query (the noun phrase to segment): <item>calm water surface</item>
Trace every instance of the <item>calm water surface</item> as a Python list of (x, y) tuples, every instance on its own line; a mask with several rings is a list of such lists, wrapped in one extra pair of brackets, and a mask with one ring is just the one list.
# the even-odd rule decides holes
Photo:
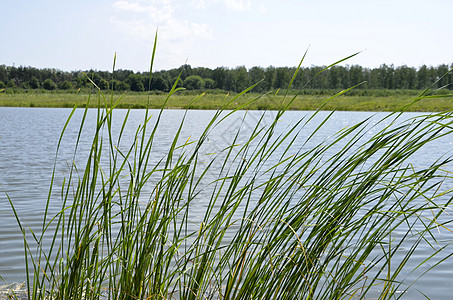
[[(0, 108), (0, 265), (0, 274), (8, 283), (24, 281), (23, 239), (10, 209), (5, 193), (12, 199), (23, 223), (39, 232), (42, 222), (44, 209), (55, 159), (55, 153), (61, 131), (71, 111), (70, 109), (38, 108)], [(63, 177), (67, 175), (69, 166), (74, 159), (79, 164), (83, 164), (85, 155), (90, 147), (90, 138), (95, 123), (96, 110), (90, 110), (84, 136), (79, 145), (79, 155), (74, 158), (73, 151), (83, 110), (77, 110), (62, 140), (60, 152), (56, 161), (56, 187), (61, 185)], [(402, 298), (409, 299), (425, 299), (415, 289), (419, 289), (433, 299), (453, 299), (453, 257), (438, 266), (434, 270), (417, 281), (412, 290)], [(247, 133), (263, 112), (249, 112), (244, 122), (242, 112), (234, 116), (214, 133), (211, 140), (207, 140), (206, 153), (216, 152), (231, 139), (240, 127)], [(336, 112), (313, 140), (313, 145), (321, 142), (339, 130), (372, 116), (370, 123), (374, 123), (386, 113), (352, 112)], [(163, 113), (162, 122), (155, 141), (155, 162), (166, 155), (169, 144), (185, 112), (180, 110), (168, 110)], [(421, 149), (411, 162), (416, 166), (427, 166), (437, 158), (453, 149), (453, 137), (445, 137)], [(200, 134), (214, 113), (213, 111), (188, 111), (185, 126), (181, 135), (181, 140), (194, 139)], [(142, 123), (145, 112), (141, 110), (133, 110), (130, 114), (129, 121), (126, 127), (124, 145), (129, 145), (133, 138), (138, 125)], [(416, 279), (410, 273), (417, 263), (423, 261), (431, 251), (425, 244), (414, 255), (414, 264), (407, 266), (403, 273), (407, 275), (410, 282)], [(281, 128), (285, 128), (312, 112), (286, 112), (281, 121)], [(308, 134), (315, 128), (328, 113), (323, 111), (310, 125), (302, 130), (301, 135)], [(116, 110), (115, 115), (114, 131), (118, 132), (123, 118), (126, 114), (126, 110)], [(449, 245), (453, 240), (452, 232), (444, 231), (439, 237), (445, 245)], [(263, 123), (270, 123), (274, 113), (270, 112), (265, 115)], [(370, 128), (366, 135), (370, 136), (377, 132), (378, 128)], [(436, 262), (432, 261), (422, 268), (421, 272)], [(418, 114), (409, 113), (404, 116), (409, 118)], [(150, 111), (154, 114), (151, 123), (159, 111)], [(204, 203), (198, 203), (201, 209)], [(453, 251), (450, 246), (446, 251)], [(202, 209), (199, 217), (204, 215)]]

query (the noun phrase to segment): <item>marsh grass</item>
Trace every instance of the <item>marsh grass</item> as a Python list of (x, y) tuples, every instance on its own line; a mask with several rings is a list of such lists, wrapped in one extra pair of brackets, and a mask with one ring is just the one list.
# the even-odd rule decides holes
[[(88, 97), (87, 103), (96, 102), (97, 120), (95, 128), (84, 128), (88, 108), (85, 108), (74, 152), (75, 158), (83, 133), (88, 131), (94, 136), (83, 166), (72, 164), (62, 186), (55, 186), (55, 170), (52, 177), (41, 232), (36, 234), (22, 224), (14, 208), (14, 199), (8, 198), (23, 236), (27, 271), (27, 298), (32, 299), (362, 299), (372, 296), (381, 299), (397, 298), (411, 285), (400, 274), (420, 244), (428, 242), (434, 247), (431, 255), (440, 257), (440, 262), (452, 255), (436, 244), (437, 230), (451, 227), (451, 220), (443, 217), (451, 204), (451, 173), (442, 169), (452, 161), (449, 157), (441, 158), (425, 168), (411, 165), (411, 156), (427, 143), (452, 133), (453, 120), (450, 111), (403, 120), (400, 116), (410, 105), (429, 97), (429, 90), (380, 122), (391, 121), (371, 137), (367, 136), (369, 119), (339, 131), (329, 139), (311, 146), (314, 138), (333, 114), (329, 114), (312, 133), (301, 135), (302, 130), (315, 119), (317, 112), (282, 130), (279, 125), (287, 110), (298, 99), (298, 95), (289, 95), (290, 85), (273, 119), (265, 122), (265, 114), (248, 130), (237, 129), (227, 144), (207, 161), (203, 148), (217, 127), (264, 97), (259, 96), (230, 110), (253, 86), (238, 95), (225, 98), (223, 107), (217, 111), (198, 137), (185, 141), (180, 136), (186, 122), (185, 116), (168, 147), (167, 154), (154, 164), (156, 136), (160, 129), (163, 109), (153, 117), (147, 110), (131, 144), (123, 145), (123, 133), (128, 123), (128, 113), (123, 120), (114, 120), (114, 112), (122, 100), (99, 92), (96, 97)], [(193, 203), (205, 202), (202, 220), (193, 219)], [(318, 104), (319, 112), (348, 91), (342, 91)], [(56, 189), (62, 208), (55, 216), (50, 211)], [(55, 159), (57, 163), (61, 140), (74, 112), (74, 107), (62, 131)], [(162, 103), (164, 108), (178, 90), (175, 84)], [(121, 130), (115, 133), (111, 127), (114, 122), (122, 122)], [(295, 145), (302, 138), (302, 146)], [(402, 259), (395, 258), (403, 252)]]

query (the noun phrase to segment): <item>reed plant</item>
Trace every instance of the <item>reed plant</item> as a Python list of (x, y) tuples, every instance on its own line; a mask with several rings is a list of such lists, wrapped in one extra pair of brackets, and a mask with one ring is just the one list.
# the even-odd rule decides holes
[[(129, 112), (123, 120), (116, 120), (114, 112), (121, 100), (101, 93), (87, 102), (97, 101), (97, 122), (94, 128), (85, 128), (88, 111), (85, 107), (74, 151), (75, 158), (82, 136), (88, 131), (93, 138), (84, 165), (71, 164), (67, 178), (57, 190), (54, 171), (40, 234), (28, 231), (14, 209), (14, 200), (9, 200), (23, 234), (27, 274), (27, 298), (32, 299), (361, 299), (372, 297), (382, 299), (399, 298), (410, 286), (401, 275), (420, 243), (431, 243), (433, 251), (430, 255), (440, 257), (440, 262), (451, 255), (444, 251), (445, 246), (436, 246), (437, 230), (450, 227), (451, 220), (444, 217), (452, 203), (451, 174), (443, 168), (451, 162), (451, 157), (440, 158), (424, 168), (416, 165), (410, 160), (416, 152), (427, 144), (443, 136), (451, 135), (453, 122), (451, 111), (415, 117), (409, 120), (402, 118), (404, 107), (380, 120), (377, 132), (370, 137), (367, 133), (372, 125), (365, 120), (341, 130), (321, 142), (313, 141), (331, 116), (333, 111), (309, 134), (304, 131), (323, 107), (349, 91), (343, 91), (325, 100), (318, 110), (286, 128), (279, 126), (286, 111), (299, 95), (284, 94), (284, 100), (270, 122), (264, 113), (251, 128), (240, 126), (225, 146), (215, 153), (206, 156), (206, 145), (221, 125), (258, 100), (260, 96), (231, 110), (231, 104), (251, 90), (253, 86), (233, 97), (226, 97), (224, 107), (217, 111), (199, 136), (183, 140), (181, 133), (187, 121), (184, 117), (169, 144), (165, 156), (157, 157), (156, 145), (164, 110), (152, 117), (148, 109), (130, 144), (124, 145), (124, 130), (128, 125)], [(202, 219), (194, 218), (194, 205), (203, 203)], [(50, 208), (55, 201), (56, 189), (61, 211), (54, 215)], [(74, 107), (62, 131), (55, 161), (66, 129), (76, 109)], [(179, 91), (175, 82), (162, 107)], [(427, 90), (412, 102), (432, 97)], [(118, 133), (112, 129), (113, 122), (122, 122)], [(247, 123), (246, 113), (241, 122)]]

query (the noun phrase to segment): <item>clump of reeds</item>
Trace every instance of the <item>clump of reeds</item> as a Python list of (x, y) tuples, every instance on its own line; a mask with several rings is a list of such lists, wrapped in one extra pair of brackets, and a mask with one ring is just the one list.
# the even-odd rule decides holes
[[(99, 92), (96, 128), (83, 128), (87, 109), (81, 123), (74, 155), (83, 129), (93, 131), (92, 145), (83, 167), (71, 166), (69, 174), (60, 190), (61, 212), (50, 216), (49, 207), (54, 193), (50, 190), (41, 234), (26, 240), (26, 230), (17, 218), (24, 235), (27, 267), (33, 275), (27, 277), (28, 297), (34, 299), (336, 299), (365, 298), (372, 293), (383, 299), (396, 297), (396, 292), (409, 288), (399, 275), (419, 244), (428, 241), (433, 244), (433, 254), (444, 255), (441, 247), (435, 247), (437, 229), (448, 226), (449, 220), (441, 218), (452, 201), (451, 191), (444, 189), (442, 184), (451, 180), (451, 175), (441, 169), (451, 161), (450, 157), (438, 160), (428, 167), (420, 168), (411, 164), (412, 155), (426, 144), (442, 136), (450, 135), (453, 131), (451, 112), (435, 113), (400, 122), (401, 111), (386, 116), (391, 123), (369, 138), (367, 120), (341, 130), (331, 138), (313, 146), (312, 140), (331, 114), (313, 132), (301, 137), (300, 132), (313, 120), (315, 113), (285, 129), (279, 128), (279, 120), (285, 118), (285, 111), (296, 96), (288, 97), (271, 122), (264, 124), (264, 116), (248, 131), (238, 130), (226, 146), (214, 155), (204, 156), (203, 148), (215, 128), (236, 114), (238, 109), (247, 109), (247, 104), (232, 111), (226, 110), (235, 99), (226, 100), (225, 108), (217, 111), (200, 136), (181, 142), (180, 134), (184, 124), (184, 118), (168, 147), (167, 155), (154, 164), (155, 133), (159, 131), (162, 112), (152, 118), (147, 111), (131, 145), (122, 145), (123, 131), (128, 121), (128, 113), (119, 132), (113, 132), (114, 112), (117, 103)], [(202, 221), (193, 220), (193, 202), (205, 202)], [(49, 245), (41, 245), (49, 234), (53, 236)], [(167, 99), (178, 91), (175, 83)], [(405, 250), (402, 260), (394, 257)]]

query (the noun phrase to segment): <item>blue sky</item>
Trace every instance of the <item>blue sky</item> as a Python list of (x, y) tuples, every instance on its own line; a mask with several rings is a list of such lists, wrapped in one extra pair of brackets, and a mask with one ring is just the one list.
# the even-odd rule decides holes
[(364, 51), (345, 63), (372, 67), (387, 64), (415, 66), (449, 64), (453, 63), (453, 26), (451, 22), (453, 0), (283, 0), (279, 1), (237, 0), (83, 0), (76, 1), (56, 0), (21, 0), (13, 1), (1, 0), (0, 26), (2, 33), (0, 48), (0, 64), (55, 68), (67, 71), (84, 69), (111, 70), (114, 53), (117, 53), (117, 69), (148, 70), (155, 32), (159, 29), (155, 70), (176, 68), (185, 63), (212, 68), (221, 66), (232, 67), (244, 65), (248, 68), (255, 66), (294, 66), (298, 64), (306, 49), (310, 48), (304, 65), (326, 65), (359, 51)]

